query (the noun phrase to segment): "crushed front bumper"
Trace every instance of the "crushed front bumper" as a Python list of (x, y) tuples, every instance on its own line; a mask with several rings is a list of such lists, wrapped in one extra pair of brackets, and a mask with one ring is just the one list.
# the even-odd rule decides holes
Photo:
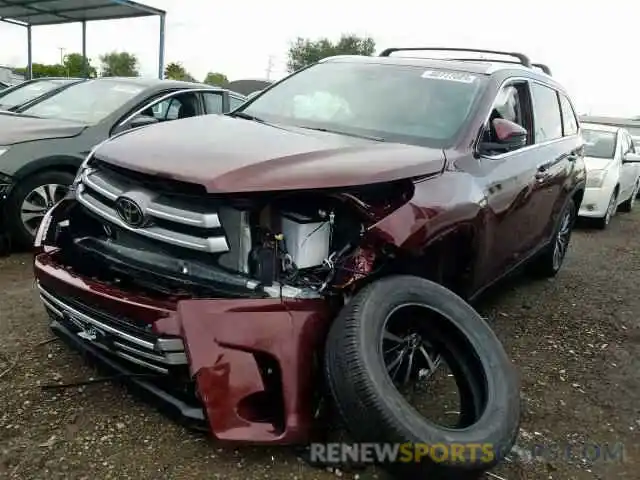
[(265, 444), (285, 444), (306, 443), (313, 437), (317, 404), (321, 382), (320, 356), (331, 316), (323, 299), (298, 300), (282, 298), (254, 299), (201, 299), (176, 302), (133, 294), (94, 279), (83, 278), (59, 262), (56, 249), (37, 253), (34, 264), (35, 273), (42, 300), (51, 318), (51, 329), (74, 347), (84, 352), (110, 368), (190, 421), (205, 423), (218, 440)]

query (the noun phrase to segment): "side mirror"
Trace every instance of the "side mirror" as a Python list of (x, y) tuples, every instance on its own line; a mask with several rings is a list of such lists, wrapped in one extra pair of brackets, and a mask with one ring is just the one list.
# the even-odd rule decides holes
[(114, 130), (114, 133), (119, 133), (128, 130), (149, 125), (154, 124), (160, 121), (156, 118), (151, 116), (145, 115), (140, 114), (131, 119), (128, 123), (120, 125)]
[(623, 163), (640, 163), (640, 155), (635, 153), (628, 152), (628, 153), (624, 155), (623, 159)]
[(514, 122), (505, 119), (497, 118), (492, 121), (493, 132), (495, 132), (496, 142), (481, 142), (481, 149), (483, 153), (506, 153), (524, 147), (527, 143), (528, 133), (526, 129)]

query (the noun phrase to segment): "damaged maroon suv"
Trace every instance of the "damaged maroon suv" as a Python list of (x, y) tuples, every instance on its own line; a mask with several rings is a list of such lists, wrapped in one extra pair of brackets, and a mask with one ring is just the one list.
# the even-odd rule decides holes
[[(298, 72), (268, 88), (230, 114), (189, 119), (128, 131), (97, 146), (82, 165), (69, 195), (47, 214), (36, 239), (35, 276), (55, 334), (195, 423), (207, 427), (217, 440), (267, 444), (305, 444), (319, 437), (319, 416), (332, 404), (356, 441), (454, 445), (449, 456), (409, 463), (391, 462), (389, 468), (401, 473), (452, 472), (459, 479), (494, 466), (511, 448), (518, 432), (519, 392), (515, 371), (490, 327), (467, 302), (522, 264), (543, 275), (554, 276), (562, 266), (585, 181), (579, 125), (565, 90), (522, 55), (511, 54), (510, 60), (429, 59), (404, 57), (392, 53), (410, 49), (389, 49), (378, 57), (331, 57)], [(459, 395), (455, 420), (446, 424), (433, 421), (421, 408), (438, 406), (428, 386), (442, 377), (453, 377)], [(492, 454), (483, 456), (464, 445), (490, 445)]]

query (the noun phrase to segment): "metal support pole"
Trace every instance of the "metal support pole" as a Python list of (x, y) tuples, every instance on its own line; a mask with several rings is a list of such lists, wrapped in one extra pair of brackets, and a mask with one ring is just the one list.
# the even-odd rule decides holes
[(86, 50), (86, 21), (82, 20), (82, 46), (83, 68), (83, 74), (84, 78), (88, 78), (89, 74), (87, 57)]
[(29, 80), (33, 78), (33, 73), (32, 50), (32, 29), (31, 25), (27, 25), (28, 57), (27, 76)]
[(165, 44), (165, 32), (166, 14), (162, 13), (160, 16), (160, 26), (159, 49), (159, 68), (158, 73), (159, 79), (163, 79), (164, 75), (164, 66)]

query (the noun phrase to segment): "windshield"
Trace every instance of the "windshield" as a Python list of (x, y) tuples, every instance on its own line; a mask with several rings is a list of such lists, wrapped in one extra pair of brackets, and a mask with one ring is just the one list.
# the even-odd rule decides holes
[(128, 82), (102, 79), (82, 82), (71, 86), (52, 96), (20, 112), (25, 114), (43, 118), (52, 118), (79, 122), (89, 124), (94, 124), (99, 122), (138, 94), (145, 88)]
[(70, 82), (67, 80), (57, 80), (44, 80), (20, 85), (16, 88), (8, 92), (0, 92), (0, 106), (4, 108), (11, 108), (20, 105), (47, 93), (61, 86)]
[(614, 132), (598, 130), (594, 130), (583, 128), (582, 135), (585, 141), (585, 155), (589, 157), (602, 158), (613, 158), (615, 154), (616, 140), (616, 133)]
[(266, 121), (310, 128), (324, 129), (347, 134), (369, 136), (389, 141), (422, 145), (443, 146), (453, 139), (468, 117), (475, 99), (484, 81), (484, 77), (463, 72), (427, 69), (423, 67), (366, 63), (328, 62), (315, 65), (294, 75), (264, 93), (243, 109), (245, 113)]

